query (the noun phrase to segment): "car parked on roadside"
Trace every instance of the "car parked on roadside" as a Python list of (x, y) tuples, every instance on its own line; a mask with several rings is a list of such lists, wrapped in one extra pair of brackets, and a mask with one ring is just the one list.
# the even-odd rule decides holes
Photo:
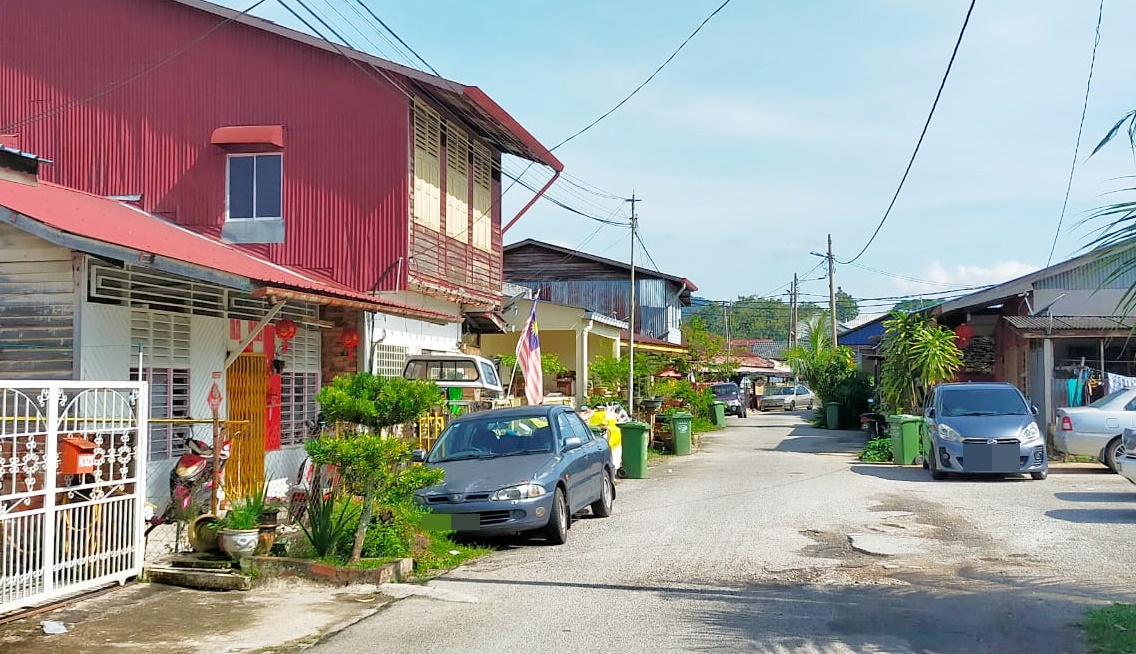
[(765, 411), (771, 409), (781, 409), (791, 411), (801, 408), (812, 409), (816, 399), (814, 394), (804, 385), (784, 385), (766, 389), (759, 402), (759, 411)]
[(1125, 428), (1122, 434), (1122, 445), (1124, 449), (1122, 455), (1117, 458), (1117, 464), (1116, 471), (1134, 484), (1136, 484), (1136, 428)]
[(1136, 428), (1136, 389), (1125, 389), (1108, 394), (1086, 406), (1058, 408), (1056, 413), (1055, 446), (1059, 451), (1073, 455), (1095, 457), (1111, 469), (1117, 471), (1119, 458), (1124, 454), (1123, 433), (1124, 428)]
[(444, 469), (446, 478), (439, 484), (416, 492), (414, 501), (445, 517), (448, 528), (461, 533), (485, 535), (517, 533), (541, 533), (550, 544), (565, 543), (573, 516), (589, 508), (595, 517), (609, 517), (615, 497), (612, 449), (604, 438), (597, 438), (571, 407), (555, 405), (535, 405), (470, 413), (457, 418), (443, 431), (429, 452), (415, 451), (414, 458), (429, 467)]
[(1001, 382), (963, 382), (937, 385), (929, 394), (925, 405), (922, 438), (923, 467), (937, 480), (946, 479), (950, 473), (1015, 474), (1028, 474), (1035, 480), (1044, 480), (1049, 472), (1045, 440), (1036, 422), (1037, 408), (1029, 404), (1020, 391), (1012, 384)]
[(721, 383), (714, 383), (710, 387), (716, 401), (725, 402), (725, 411), (727, 415), (734, 415), (743, 418), (747, 416), (746, 408), (743, 404), (741, 397), (741, 392), (737, 384), (732, 382), (725, 382)]

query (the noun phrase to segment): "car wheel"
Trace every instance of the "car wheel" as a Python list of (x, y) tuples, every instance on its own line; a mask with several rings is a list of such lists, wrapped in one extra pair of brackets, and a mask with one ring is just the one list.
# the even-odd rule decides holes
[(1033, 480), (1041, 481), (1046, 479), (1048, 474), (1047, 470), (1033, 472), (1031, 472), (1030, 475)]
[(610, 475), (606, 470), (603, 475), (603, 480), (601, 493), (601, 497), (591, 505), (591, 509), (594, 516), (602, 518), (608, 517), (611, 515), (614, 497), (614, 491)]
[(553, 504), (548, 524), (544, 530), (545, 539), (551, 545), (559, 545), (566, 542), (569, 523), (568, 507), (562, 490), (558, 486), (554, 493)]
[(930, 457), (925, 451), (922, 454), (922, 467), (925, 471), (930, 469), (929, 461)]
[(1124, 452), (1122, 440), (1120, 436), (1118, 436), (1109, 441), (1104, 450), (1104, 463), (1113, 473), (1118, 472), (1118, 457), (1122, 456)]
[(792, 411), (794, 411), (796, 406), (795, 401), (791, 401), (789, 405), (787, 410)]
[(810, 400), (810, 402), (807, 407), (807, 408), (809, 411), (813, 410), (814, 406), (812, 402)]
[(931, 456), (929, 459), (929, 469), (933, 480), (940, 481), (948, 478), (948, 473), (945, 472), (939, 469), (937, 461), (935, 456)]

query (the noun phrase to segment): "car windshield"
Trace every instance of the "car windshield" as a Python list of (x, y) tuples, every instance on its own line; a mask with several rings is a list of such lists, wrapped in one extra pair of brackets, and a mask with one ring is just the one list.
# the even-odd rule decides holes
[(507, 419), (471, 418), (455, 422), (443, 431), (427, 458), (427, 462), (433, 463), (554, 452), (552, 427), (544, 416), (518, 416)]
[(962, 388), (942, 391), (940, 414), (945, 417), (1005, 415), (1025, 415), (1029, 413), (1029, 408), (1018, 391), (1012, 388)]
[(714, 396), (719, 398), (737, 395), (739, 391), (737, 385), (731, 383), (729, 384), (719, 384), (711, 386)]
[(792, 387), (776, 387), (767, 394), (772, 395), (790, 395), (794, 394)]
[(1108, 394), (1090, 403), (1088, 406), (1099, 408), (1108, 404), (1122, 395), (1128, 392), (1128, 388), (1123, 390), (1117, 391)]

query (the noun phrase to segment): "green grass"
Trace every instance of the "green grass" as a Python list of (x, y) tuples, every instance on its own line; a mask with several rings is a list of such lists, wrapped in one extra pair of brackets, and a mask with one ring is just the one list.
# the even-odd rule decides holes
[(1090, 609), (1081, 625), (1085, 631), (1089, 649), (1092, 654), (1130, 654), (1136, 651), (1136, 605), (1118, 603), (1107, 607)]
[(456, 543), (445, 535), (435, 533), (430, 535), (430, 545), (426, 553), (417, 559), (414, 564), (415, 575), (420, 578), (428, 578), (450, 570), (469, 560), (480, 557), (493, 552), (494, 548), (473, 544)]

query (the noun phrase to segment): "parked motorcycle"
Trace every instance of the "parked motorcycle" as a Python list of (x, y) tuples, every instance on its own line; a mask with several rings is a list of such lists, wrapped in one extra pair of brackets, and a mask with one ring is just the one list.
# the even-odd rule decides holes
[[(298, 521), (303, 517), (308, 506), (309, 498), (313, 486), (319, 486), (325, 498), (329, 496), (338, 482), (338, 470), (333, 466), (318, 466), (309, 457), (305, 457), (300, 465), (296, 476), (289, 487), (289, 504), (288, 508), (291, 518)], [(316, 419), (307, 421), (310, 438), (317, 438), (327, 426), (321, 413)]]
[[(211, 501), (214, 478), (213, 471), (213, 453), (212, 446), (204, 441), (188, 436), (185, 442), (186, 452), (180, 456), (170, 474), (169, 482), (170, 490), (170, 502), (162, 513), (156, 513), (147, 519), (148, 526), (145, 532), (147, 535), (159, 525), (175, 521), (188, 523), (209, 510)], [(219, 465), (218, 479), (223, 479), (224, 466), (231, 453), (231, 443), (224, 440), (218, 453)], [(218, 498), (223, 499), (223, 488), (217, 488)]]
[[(861, 429), (867, 433), (869, 439), (875, 439), (885, 436), (887, 432), (886, 416), (882, 413), (870, 411), (860, 415)], [(874, 398), (869, 398), (868, 402), (871, 409), (874, 405)]]

